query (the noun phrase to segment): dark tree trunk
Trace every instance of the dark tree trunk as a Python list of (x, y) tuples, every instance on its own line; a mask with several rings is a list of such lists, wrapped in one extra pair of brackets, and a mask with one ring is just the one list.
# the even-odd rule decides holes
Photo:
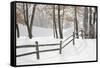
[(75, 8), (75, 29), (76, 37), (79, 38), (78, 30), (78, 26), (77, 15), (76, 6)]
[(28, 17), (29, 19), (28, 14), (28, 5), (26, 3), (26, 13), (27, 25), (29, 36), (30, 40), (32, 37), (32, 35), (31, 30), (29, 25), (29, 21)]
[(16, 24), (17, 35), (18, 39), (20, 36), (18, 24)]
[[(27, 4), (23, 4), (23, 14), (24, 14), (24, 20), (27, 27), (27, 30), (28, 30), (28, 35), (30, 39), (32, 38), (32, 26), (33, 26), (34, 15), (35, 15), (35, 8), (36, 8), (36, 4), (34, 6), (32, 12), (31, 20), (29, 24), (29, 19), (28, 18), (30, 17), (28, 16), (29, 14), (28, 14), (28, 5)], [(30, 24), (30, 25), (29, 25)]]
[[(95, 38), (95, 29), (96, 17), (95, 18), (96, 14), (95, 9), (93, 7), (90, 7), (90, 19), (89, 24), (90, 26), (89, 31), (89, 38), (91, 38), (91, 39)], [(94, 11), (92, 10), (94, 9)]]
[(96, 27), (95, 28), (96, 23), (96, 8), (94, 8), (93, 17), (93, 25), (92, 23), (93, 33), (92, 31), (93, 35), (92, 38), (96, 38), (95, 37), (96, 33), (95, 35), (96, 31), (96, 28), (95, 30)]
[(89, 23), (89, 38), (92, 38), (92, 8), (91, 6), (89, 12), (90, 10), (90, 15), (89, 18), (90, 16)]
[(57, 27), (55, 17), (55, 4), (53, 7), (53, 25), (54, 37), (58, 38)]
[[(32, 34), (31, 34), (29, 25), (28, 14), (28, 5), (23, 3), (23, 8), (24, 20), (27, 27), (28, 33), (29, 38), (31, 39), (32, 38)], [(26, 7), (26, 12), (25, 10)]]
[(84, 10), (84, 21), (83, 25), (84, 29), (84, 35), (85, 37), (83, 38), (88, 38), (88, 7), (85, 7)]
[(35, 14), (36, 5), (36, 3), (33, 7), (31, 19), (30, 26), (30, 32), (32, 35), (32, 30), (33, 22)]
[(61, 26), (60, 17), (60, 5), (58, 5), (58, 21), (59, 31), (59, 35), (62, 40), (63, 37)]
[(95, 34), (95, 38), (97, 38), (97, 28), (96, 27), (98, 26), (97, 23), (98, 19), (97, 18), (98, 14), (97, 16), (98, 11), (97, 13), (97, 7), (95, 7)]
[(26, 13), (27, 25), (28, 33), (30, 40), (32, 38), (32, 34), (30, 29), (28, 16), (28, 5), (26, 3)]
[(61, 26), (60, 17), (60, 5), (58, 5), (58, 21), (59, 31), (59, 35), (61, 39), (63, 38)]
[(93, 14), (93, 28), (92, 26), (93, 30), (93, 34), (92, 38), (95, 38), (95, 11)]

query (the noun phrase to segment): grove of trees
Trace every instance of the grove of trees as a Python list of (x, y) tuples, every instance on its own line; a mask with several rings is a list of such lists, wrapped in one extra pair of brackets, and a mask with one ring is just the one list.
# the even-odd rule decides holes
[[(16, 25), (17, 37), (20, 37), (20, 30), (18, 24), (21, 24), (26, 25), (28, 34), (28, 36), (30, 39), (35, 36), (34, 35), (33, 33), (32, 35), (32, 30), (34, 30), (33, 27), (38, 25), (39, 26), (48, 27), (52, 28), (53, 32), (53, 34), (54, 38), (58, 38), (63, 39), (63, 31), (66, 27), (66, 29), (70, 27), (73, 27), (74, 29), (75, 35), (78, 39), (79, 38), (79, 34), (78, 33), (81, 28), (84, 32), (84, 38), (91, 39), (96, 38), (96, 32), (97, 16), (97, 7), (79, 6), (75, 6), (59, 5), (51, 5), (33, 4), (23, 3), (19, 3), (17, 4), (16, 5), (16, 23), (17, 21)], [(44, 23), (43, 25), (42, 21), (44, 17), (46, 17), (48, 21), (49, 22), (44, 22)], [(36, 24), (35, 20), (36, 16), (38, 16), (38, 17), (37, 20), (41, 23)], [(35, 12), (38, 12), (40, 16), (37, 15), (37, 13)], [(44, 21), (46, 21), (45, 19)]]

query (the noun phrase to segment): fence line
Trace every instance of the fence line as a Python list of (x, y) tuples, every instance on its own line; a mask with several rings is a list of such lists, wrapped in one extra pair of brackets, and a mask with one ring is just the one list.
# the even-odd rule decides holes
[(73, 36), (72, 34), (71, 36), (70, 36), (63, 41), (62, 43), (63, 43)]
[[(36, 47), (36, 45), (22, 45), (20, 46), (16, 46), (16, 48), (27, 48), (32, 47)], [(61, 45), (57, 43), (56, 43), (54, 44), (39, 44), (39, 46), (52, 46)]]
[[(39, 53), (45, 52), (56, 51), (60, 49), (61, 48), (57, 48), (55, 49), (43, 50), (39, 51)], [(38, 52), (28, 52), (30, 53), (26, 53), (15, 56), (18, 57), (29, 55), (32, 54), (36, 54)]]
[(63, 48), (68, 45), (72, 40), (73, 42), (73, 39), (71, 40), (62, 47)]
[[(23, 48), (32, 47), (36, 47), (36, 52), (31, 52), (18, 55), (15, 56), (18, 57), (29, 55), (32, 54), (36, 54), (37, 59), (40, 59), (40, 54), (38, 53), (44, 52), (55, 51), (59, 50), (60, 55), (62, 53), (62, 49), (66, 46), (72, 41), (73, 41), (73, 45), (75, 45), (75, 37), (76, 39), (75, 34), (77, 34), (73, 32), (73, 35), (69, 36), (68, 38), (63, 41), (60, 41), (60, 44), (56, 43), (57, 44), (38, 44), (38, 41), (35, 42), (36, 45), (31, 45), (21, 46), (17, 46), (17, 48)], [(40, 46), (54, 46), (55, 45), (60, 45), (60, 47), (55, 49), (41, 50), (40, 52), (39, 47)], [(61, 45), (68, 40), (69, 38), (73, 37), (73, 39), (72, 39), (63, 46)], [(81, 36), (82, 36), (83, 39), (83, 30), (81, 30), (77, 33), (82, 32)], [(80, 35), (79, 34), (79, 36), (80, 36)]]

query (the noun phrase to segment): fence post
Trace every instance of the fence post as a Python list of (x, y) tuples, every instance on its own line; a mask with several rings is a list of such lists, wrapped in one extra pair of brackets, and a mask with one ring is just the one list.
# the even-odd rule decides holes
[(38, 41), (35, 42), (36, 46), (36, 55), (37, 59), (40, 59), (39, 52), (39, 48)]
[(83, 40), (83, 30), (81, 30), (81, 35)]
[(62, 41), (60, 41), (60, 55), (62, 52)]
[(73, 31), (73, 46), (75, 43), (75, 35)]

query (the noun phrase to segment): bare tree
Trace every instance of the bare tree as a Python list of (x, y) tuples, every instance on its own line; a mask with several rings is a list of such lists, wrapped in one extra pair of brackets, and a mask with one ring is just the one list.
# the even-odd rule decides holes
[(64, 38), (63, 37), (61, 25), (60, 18), (60, 5), (58, 5), (58, 22), (59, 30), (59, 34), (60, 38)]
[(20, 36), (18, 24), (16, 24), (17, 35), (18, 39)]
[(75, 26), (74, 30), (76, 34), (76, 37), (79, 38), (78, 29), (78, 25), (77, 14), (77, 7), (75, 5), (74, 10), (75, 8), (75, 13), (74, 24), (74, 28)]
[(23, 4), (23, 9), (24, 21), (27, 27), (27, 31), (28, 31), (29, 38), (32, 38), (32, 33), (31, 35), (30, 30), (28, 18), (28, 5), (24, 3)]
[(53, 5), (53, 26), (54, 38), (56, 38), (54, 37), (58, 38), (57, 27), (55, 17), (55, 5)]
[(97, 38), (97, 33), (96, 35), (97, 31), (96, 33), (97, 27), (96, 29), (97, 25), (97, 20), (98, 22), (97, 15), (98, 17), (97, 12), (97, 7), (95, 7), (95, 38)]
[[(22, 23), (21, 24), (23, 23), (23, 18), (22, 11), (19, 6), (16, 6), (16, 22), (17, 20), (16, 25), (17, 35), (18, 39), (20, 37), (20, 33), (18, 23)], [(19, 3), (18, 5), (20, 5)]]
[(89, 24), (90, 28), (89, 26), (89, 38), (91, 38), (91, 39), (95, 38), (96, 28), (95, 26), (97, 21), (96, 22), (96, 18), (97, 14), (96, 15), (97, 12), (95, 8), (96, 7), (90, 7), (90, 14), (89, 18), (90, 16)]
[(84, 7), (84, 20), (83, 24), (84, 30), (84, 35), (86, 39), (88, 36), (88, 7)]
[(28, 4), (26, 3), (27, 4), (23, 3), (23, 11), (24, 17), (24, 21), (27, 27), (28, 33), (30, 40), (32, 37), (32, 30), (33, 22), (35, 11), (36, 5), (34, 5), (32, 9), (33, 9), (31, 19), (30, 24), (29, 21), (29, 16), (28, 12), (29, 14), (28, 9)]
[(63, 13), (62, 14), (62, 23), (61, 21), (62, 25), (61, 24), (62, 28), (62, 34), (63, 32), (63, 26), (64, 16), (64, 12), (65, 14), (64, 9), (65, 9), (63, 5), (62, 9)]
[[(30, 25), (30, 31), (32, 35), (32, 30), (33, 22), (35, 14), (36, 5), (35, 3), (33, 7), (32, 10), (33, 8), (32, 13)], [(31, 37), (32, 37), (32, 36), (31, 35)]]

